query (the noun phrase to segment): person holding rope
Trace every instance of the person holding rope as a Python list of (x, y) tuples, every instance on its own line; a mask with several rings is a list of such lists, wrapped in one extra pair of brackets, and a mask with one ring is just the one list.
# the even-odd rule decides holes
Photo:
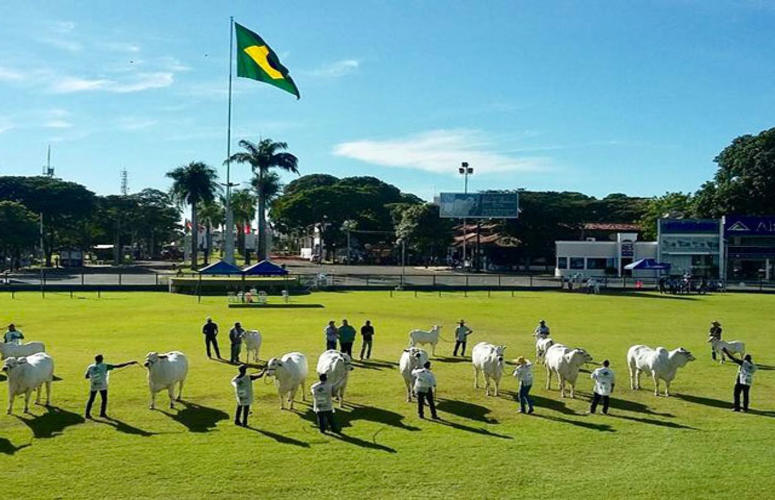
[(5, 343), (12, 343), (17, 345), (21, 345), (21, 341), (24, 337), (23, 333), (19, 330), (16, 329), (15, 325), (12, 323), (8, 325), (8, 329), (5, 333), (3, 339)]
[(546, 324), (545, 320), (541, 319), (538, 325), (534, 331), (534, 337), (541, 339), (546, 338), (550, 336), (550, 328)]
[(88, 366), (84, 377), (90, 381), (90, 393), (85, 412), (85, 419), (91, 419), (91, 409), (97, 393), (99, 392), (101, 397), (101, 410), (99, 416), (103, 418), (108, 418), (106, 412), (108, 397), (108, 388), (109, 372), (113, 370), (134, 364), (138, 364), (137, 360), (113, 365), (105, 363), (102, 354), (95, 355), (95, 363)]
[(472, 329), (465, 325), (465, 322), (462, 318), (455, 330), (455, 345), (453, 353), (453, 356), (457, 356), (458, 348), (462, 346), (461, 353), (461, 357), (465, 357), (465, 350), (466, 346), (467, 336), (473, 333)]
[(335, 433), (339, 434), (341, 431), (334, 418), (333, 393), (333, 387), (327, 381), (327, 374), (321, 373), (319, 376), (319, 381), (312, 385), (310, 389), (313, 397), (313, 410), (316, 415), (320, 433), (325, 434), (328, 426)]
[(247, 365), (243, 364), (238, 367), (238, 375), (233, 378), (231, 382), (235, 389), (235, 393), (237, 401), (237, 405), (234, 424), (238, 426), (248, 427), (248, 418), (250, 411), (250, 407), (253, 402), (253, 381), (263, 377), (266, 372), (266, 368), (255, 374), (247, 374)]
[[(708, 334), (709, 340), (715, 340), (720, 341), (722, 336), (722, 329), (721, 324), (717, 321), (713, 321), (709, 330)], [(712, 360), (716, 361), (716, 349), (711, 345), (711, 352)]]
[(738, 412), (741, 410), (740, 401), (740, 396), (742, 392), (743, 399), (742, 412), (748, 412), (749, 406), (749, 393), (753, 378), (753, 375), (757, 368), (753, 362), (750, 354), (746, 354), (743, 359), (738, 359), (725, 348), (723, 348), (724, 354), (732, 361), (739, 365), (733, 394), (734, 402), (733, 411)]

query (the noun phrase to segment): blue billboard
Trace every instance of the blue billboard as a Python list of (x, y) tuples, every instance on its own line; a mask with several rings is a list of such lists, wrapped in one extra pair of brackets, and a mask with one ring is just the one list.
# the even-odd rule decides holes
[(702, 234), (713, 233), (718, 234), (720, 226), (720, 221), (716, 219), (659, 219), (660, 234)]
[(724, 223), (724, 232), (726, 237), (737, 236), (775, 236), (775, 216), (725, 216)]
[(440, 193), (439, 201), (440, 211), (440, 217), (445, 218), (518, 218), (519, 206), (518, 193)]

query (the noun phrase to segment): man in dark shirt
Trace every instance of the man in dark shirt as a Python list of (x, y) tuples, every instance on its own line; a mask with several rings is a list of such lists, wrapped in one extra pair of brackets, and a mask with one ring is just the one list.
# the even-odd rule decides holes
[(361, 328), (362, 342), (362, 346), (360, 354), (360, 360), (364, 360), (364, 353), (366, 353), (366, 359), (370, 359), (371, 352), (372, 348), (372, 341), (374, 333), (374, 329), (369, 320), (366, 320), (365, 324)]
[(230, 363), (239, 363), (239, 353), (240, 355), (242, 341), (245, 335), (245, 330), (241, 326), (240, 322), (236, 322), (234, 326), (229, 333), (229, 337), (231, 344), (231, 348)]
[(206, 350), (208, 358), (211, 358), (211, 344), (214, 349), (218, 359), (221, 359), (218, 343), (217, 344), (218, 325), (211, 320), (213, 319), (207, 316), (205, 323), (202, 328), (202, 332), (205, 336)]

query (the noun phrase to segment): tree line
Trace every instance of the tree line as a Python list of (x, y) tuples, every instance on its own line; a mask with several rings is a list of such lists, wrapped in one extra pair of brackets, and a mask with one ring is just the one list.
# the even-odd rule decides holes
[[(250, 187), (230, 193), (235, 225), (241, 229), (257, 218), (259, 259), (266, 256), (266, 211), (270, 213), (278, 250), (298, 251), (298, 241), (318, 227), (326, 250), (354, 247), (361, 260), (372, 262), (397, 261), (397, 241), (403, 239), (410, 259), (443, 258), (453, 241), (455, 220), (440, 218), (438, 207), (373, 176), (337, 177), (326, 174), (303, 175), (282, 186), (278, 170), (298, 174), (298, 159), (287, 151), (287, 144), (266, 139), (254, 143), (243, 139), (239, 144), (242, 149), (229, 158), (236, 165), (247, 165), (253, 173)], [(15, 267), (41, 242), (46, 265), (50, 267), (52, 253), (65, 248), (87, 249), (98, 243), (113, 243), (115, 249), (130, 244), (142, 257), (159, 258), (166, 243), (182, 240), (186, 229), (180, 222), (182, 207), (188, 207), (191, 215), (191, 229), (206, 228), (205, 263), (212, 249), (212, 230), (224, 226), (224, 192), (214, 168), (201, 162), (192, 162), (170, 170), (167, 175), (172, 184), (168, 192), (149, 188), (133, 194), (98, 196), (80, 184), (49, 177), (0, 176), (0, 265)], [(640, 223), (644, 238), (653, 238), (659, 217), (718, 217), (725, 214), (767, 215), (775, 212), (775, 127), (757, 134), (738, 137), (715, 158), (716, 174), (693, 193), (671, 192), (652, 198), (641, 198), (615, 193), (600, 199), (577, 192), (520, 191), (520, 218), (491, 221), (491, 229), (517, 242), (516, 256), (526, 264), (537, 259), (552, 260), (555, 240), (578, 238), (584, 222)], [(245, 244), (244, 231), (237, 230), (237, 250), (249, 261), (250, 256)], [(197, 268), (199, 248), (196, 238), (191, 238), (191, 266)]]

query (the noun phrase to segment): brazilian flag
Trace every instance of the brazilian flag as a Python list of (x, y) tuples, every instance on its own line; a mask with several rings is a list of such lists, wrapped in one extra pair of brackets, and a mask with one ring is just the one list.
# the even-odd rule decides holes
[(289, 74), (288, 69), (281, 64), (277, 55), (259, 35), (235, 22), (234, 24), (237, 43), (237, 76), (257, 80), (275, 86), (300, 98), (299, 90)]

